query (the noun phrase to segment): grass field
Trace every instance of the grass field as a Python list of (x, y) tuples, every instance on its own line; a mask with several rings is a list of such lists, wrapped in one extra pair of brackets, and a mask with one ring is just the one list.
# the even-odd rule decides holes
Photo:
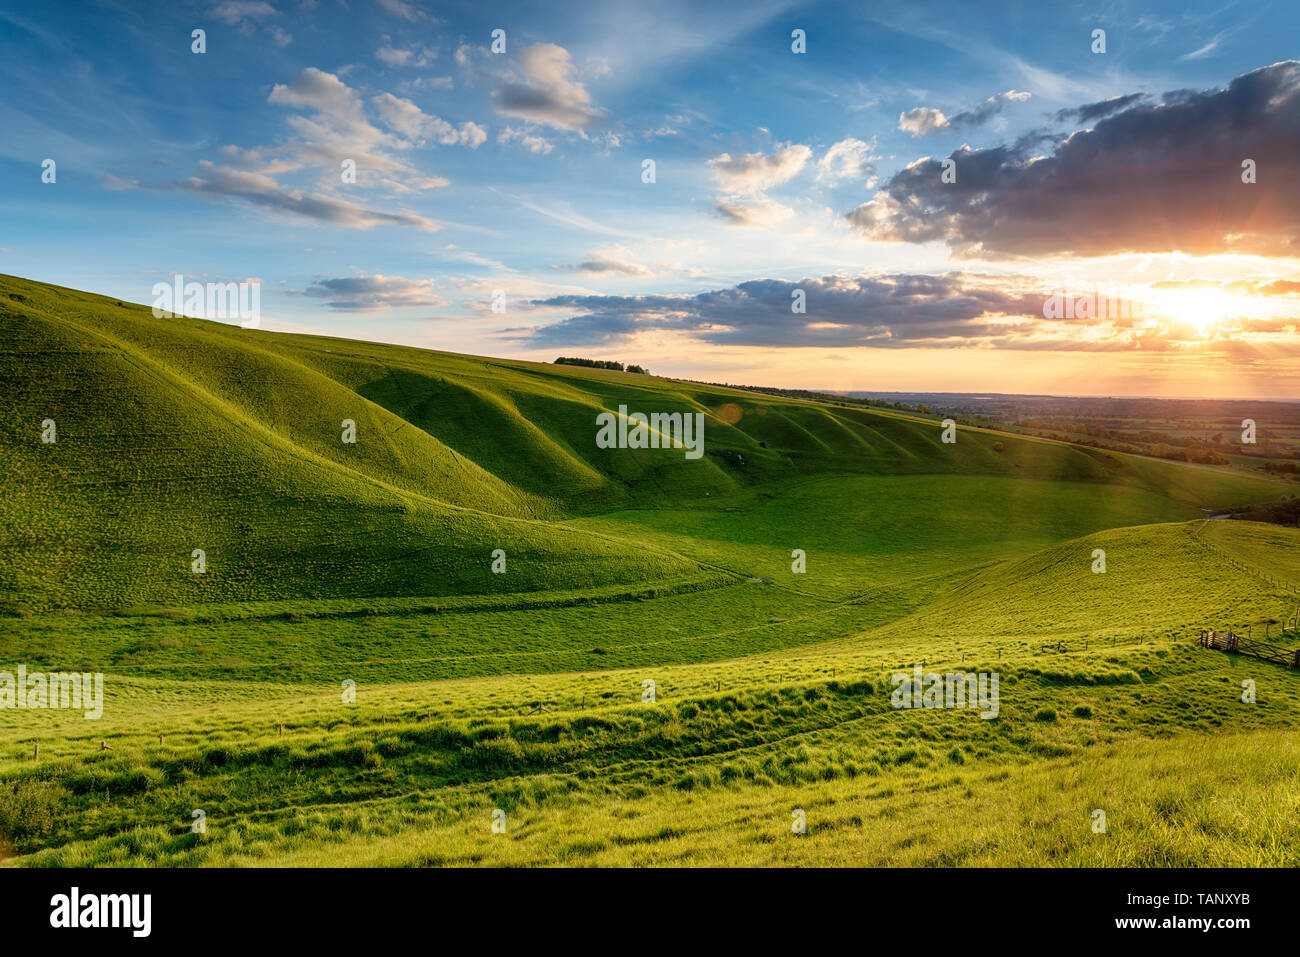
[[(1114, 865), (1300, 865), (1300, 672), (1198, 647), (1199, 630), (1286, 621), (1300, 600), (1300, 530), (1242, 522), (1204, 522), (1207, 512), (1278, 498), (1287, 486), (1240, 469), (1182, 464), (965, 427), (949, 445), (937, 419), (787, 399), (630, 373), (490, 359), (153, 317), (146, 308), (0, 275), (0, 471), (0, 670), (103, 672), (103, 717), (90, 721), (72, 709), (0, 709), (0, 854), (15, 865)], [(598, 449), (594, 417), (620, 406), (705, 415), (705, 456), (688, 461), (679, 449)], [(991, 721), (968, 709), (891, 707), (892, 675), (914, 667), (998, 674), (1001, 707)], [(356, 423), (357, 442), (341, 442), (344, 419)]]

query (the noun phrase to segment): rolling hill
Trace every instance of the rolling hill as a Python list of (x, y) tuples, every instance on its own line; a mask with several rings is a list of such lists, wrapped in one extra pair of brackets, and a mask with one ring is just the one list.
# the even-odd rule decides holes
[[(973, 430), (943, 445), (937, 423), (912, 417), (787, 400), (628, 373), (461, 356), (402, 347), (254, 331), (194, 319), (157, 319), (143, 306), (0, 276), (0, 314), (6, 345), (0, 356), (0, 446), (6, 493), (1, 507), (0, 602), (31, 607), (112, 607), (297, 598), (445, 596), (634, 584), (687, 578), (704, 570), (662, 534), (629, 540), (620, 530), (566, 520), (623, 509), (686, 512), (688, 523), (718, 524), (721, 508), (746, 506), (812, 477), (926, 475), (989, 477), (961, 493), (987, 522), (1005, 519), (1022, 495), (1028, 512), (1049, 506), (1015, 478), (1086, 489), (1068, 512), (1088, 515), (1093, 494), (1101, 513), (1068, 532), (1195, 515), (1195, 508), (1275, 498), (1277, 485), (1238, 473), (1185, 466)], [(675, 450), (598, 449), (594, 416), (622, 405), (634, 410), (705, 414), (705, 456), (694, 462)], [(837, 501), (808, 504), (832, 536), (845, 503)], [(507, 575), (493, 576), (490, 556), (497, 547), (507, 552)], [(208, 571), (191, 574), (192, 550), (204, 550)], [(344, 419), (356, 423), (356, 443), (341, 441)], [(875, 493), (864, 485), (860, 493), (896, 500), (898, 484)], [(45, 420), (55, 422), (56, 442), (40, 441)], [(911, 528), (910, 515), (892, 534)]]
[[(1178, 464), (966, 427), (947, 445), (935, 418), (803, 401), (638, 374), (469, 356), (151, 316), (148, 308), (0, 275), (0, 646), (6, 666), (104, 673), (103, 718), (54, 709), (0, 712), (0, 857), (28, 865), (319, 864), (1298, 864), (1300, 680), (1289, 670), (1198, 648), (1196, 630), (1284, 618), (1297, 601), (1300, 530), (1204, 520), (1205, 510), (1274, 499), (1288, 486), (1238, 470)], [(1001, 674), (1001, 715), (991, 722), (965, 710), (901, 711), (890, 707), (890, 674), (919, 664)], [(595, 416), (616, 408), (705, 415), (704, 457), (688, 461), (679, 449), (599, 449)], [(1250, 812), (1211, 820), (1196, 797), (1208, 789)], [(1088, 816), (1108, 807), (1114, 838), (1092, 840)], [(808, 835), (791, 838), (791, 808), (807, 810)], [(511, 820), (504, 835), (490, 829), (497, 809)], [(1242, 702), (1243, 679), (1258, 685), (1258, 701)], [(204, 810), (208, 831), (191, 830), (192, 810)], [(356, 423), (356, 444), (341, 441), (344, 419)], [(193, 549), (205, 551), (206, 571), (192, 571)]]

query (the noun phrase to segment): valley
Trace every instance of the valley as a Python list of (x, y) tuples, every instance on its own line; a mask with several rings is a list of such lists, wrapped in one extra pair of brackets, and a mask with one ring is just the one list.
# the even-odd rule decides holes
[[(0, 665), (104, 674), (102, 717), (65, 710), (0, 710), (0, 851), (9, 866), (448, 865), (909, 865), (1296, 866), (1300, 844), (1300, 672), (1198, 647), (1199, 630), (1287, 620), (1299, 599), (1298, 529), (1205, 516), (1283, 498), (1294, 485), (1244, 468), (1177, 462), (965, 425), (945, 444), (938, 415), (843, 406), (598, 368), (510, 361), (152, 316), (150, 308), (0, 275), (0, 474)], [(916, 668), (998, 675), (997, 718), (973, 709), (892, 707), (892, 675)], [(697, 459), (675, 447), (598, 441), (598, 418), (622, 407), (704, 423)]]

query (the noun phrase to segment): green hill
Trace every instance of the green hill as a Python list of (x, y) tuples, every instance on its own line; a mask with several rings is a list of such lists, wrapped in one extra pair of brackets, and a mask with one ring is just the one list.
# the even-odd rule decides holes
[[(965, 427), (948, 445), (935, 418), (803, 401), (616, 371), (485, 358), (151, 316), (148, 308), (0, 275), (0, 646), (4, 668), (104, 674), (103, 716), (53, 709), (0, 710), (0, 861), (29, 865), (442, 864), (1297, 865), (1300, 679), (1283, 666), (1199, 648), (1197, 631), (1286, 619), (1300, 590), (1300, 530), (1204, 519), (1204, 511), (1277, 498), (1287, 486), (1238, 470), (1167, 462)], [(1000, 674), (1000, 714), (891, 708), (891, 673), (918, 665)], [(680, 449), (599, 449), (595, 416), (625, 404), (630, 411), (703, 413), (704, 456), (689, 461)], [(791, 837), (791, 808), (807, 811), (808, 834)], [(1102, 837), (1088, 826), (1099, 807), (1111, 823)], [(190, 830), (194, 808), (205, 810), (207, 833)], [(498, 809), (511, 821), (504, 836), (489, 827)], [(343, 420), (356, 423), (356, 444), (342, 442)], [(193, 550), (206, 552), (206, 572), (191, 571)]]
[[(810, 476), (923, 474), (1004, 477), (1109, 486), (1115, 496), (1146, 496), (1131, 521), (1192, 517), (1193, 508), (1267, 499), (1273, 486), (1255, 478), (972, 430), (943, 445), (937, 423), (913, 417), (825, 406), (620, 372), (462, 356), (394, 346), (256, 331), (198, 320), (154, 318), (147, 308), (10, 277), (0, 277), (0, 318), (6, 334), (0, 361), (0, 451), (7, 490), (1, 508), (0, 601), (32, 607), (118, 607), (136, 604), (412, 595), (443, 596), (589, 587), (679, 579), (701, 570), (666, 538), (630, 540), (618, 529), (565, 525), (565, 519), (623, 508), (700, 509), (707, 525), (720, 508), (749, 504)], [(677, 450), (599, 449), (595, 442), (595, 415), (624, 405), (633, 411), (705, 413), (705, 456), (693, 462)], [(492, 551), (507, 552), (507, 574), (490, 573)], [(207, 573), (189, 571), (194, 548), (206, 553)], [(42, 421), (55, 422), (57, 442), (41, 443)], [(356, 422), (356, 444), (341, 441), (344, 419)]]

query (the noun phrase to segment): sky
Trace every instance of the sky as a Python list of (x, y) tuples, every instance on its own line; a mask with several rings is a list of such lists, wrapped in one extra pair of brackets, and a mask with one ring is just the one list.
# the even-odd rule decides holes
[(0, 271), (150, 305), (158, 282), (260, 282), (259, 328), (398, 343), (456, 352), (547, 361), (561, 355), (635, 362), (658, 374), (714, 382), (837, 390), (1300, 398), (1300, 6), (1293, 2), (883, 3), (684, 2), (424, 3), (413, 0), (203, 0), (163, 2), (0, 3)]

